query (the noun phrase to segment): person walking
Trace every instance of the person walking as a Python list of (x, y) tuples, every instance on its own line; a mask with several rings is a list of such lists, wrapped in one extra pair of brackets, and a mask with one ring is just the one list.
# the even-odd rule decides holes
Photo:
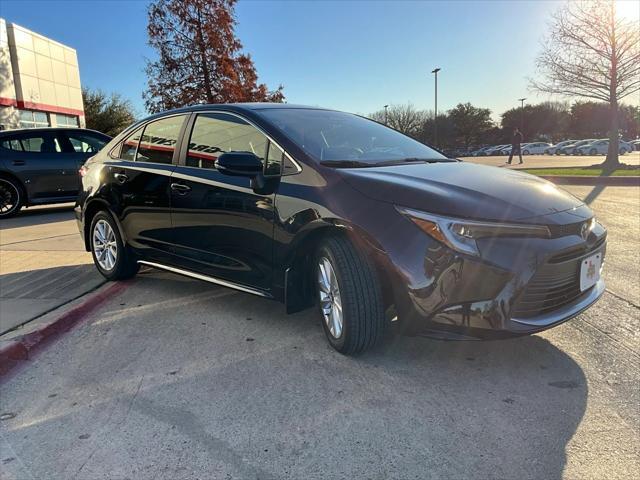
[(511, 164), (514, 154), (518, 154), (520, 162), (518, 163), (523, 164), (523, 160), (521, 150), (521, 145), (523, 138), (522, 134), (517, 127), (513, 132), (512, 143), (512, 147), (509, 158), (507, 162), (509, 164)]

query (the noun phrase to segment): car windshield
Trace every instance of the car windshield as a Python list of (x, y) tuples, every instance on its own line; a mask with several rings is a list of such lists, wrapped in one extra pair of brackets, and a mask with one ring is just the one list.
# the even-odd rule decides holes
[(375, 122), (356, 115), (340, 112), (315, 109), (281, 108), (269, 108), (258, 111), (261, 115), (286, 135), (314, 159), (326, 165), (341, 167), (362, 167), (409, 162), (442, 162), (453, 161), (433, 149), (394, 130)]

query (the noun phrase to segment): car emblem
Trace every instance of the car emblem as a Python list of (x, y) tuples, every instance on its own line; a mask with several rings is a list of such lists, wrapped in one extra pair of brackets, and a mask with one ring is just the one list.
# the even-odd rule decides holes
[(580, 234), (583, 240), (586, 240), (588, 236), (589, 230), (589, 222), (584, 222), (581, 227)]

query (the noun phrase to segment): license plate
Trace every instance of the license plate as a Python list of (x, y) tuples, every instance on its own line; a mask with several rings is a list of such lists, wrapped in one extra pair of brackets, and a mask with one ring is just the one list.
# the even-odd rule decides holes
[(596, 284), (600, 277), (601, 266), (602, 262), (602, 253), (597, 253), (583, 260), (581, 264), (580, 283), (580, 287), (581, 291), (584, 291)]

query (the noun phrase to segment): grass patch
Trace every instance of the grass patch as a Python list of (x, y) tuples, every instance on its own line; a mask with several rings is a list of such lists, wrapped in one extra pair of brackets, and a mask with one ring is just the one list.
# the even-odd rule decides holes
[(608, 171), (604, 174), (602, 168), (590, 168), (587, 167), (583, 168), (545, 168), (527, 169), (519, 170), (532, 174), (540, 176), (640, 176), (640, 167), (618, 169), (613, 171)]

